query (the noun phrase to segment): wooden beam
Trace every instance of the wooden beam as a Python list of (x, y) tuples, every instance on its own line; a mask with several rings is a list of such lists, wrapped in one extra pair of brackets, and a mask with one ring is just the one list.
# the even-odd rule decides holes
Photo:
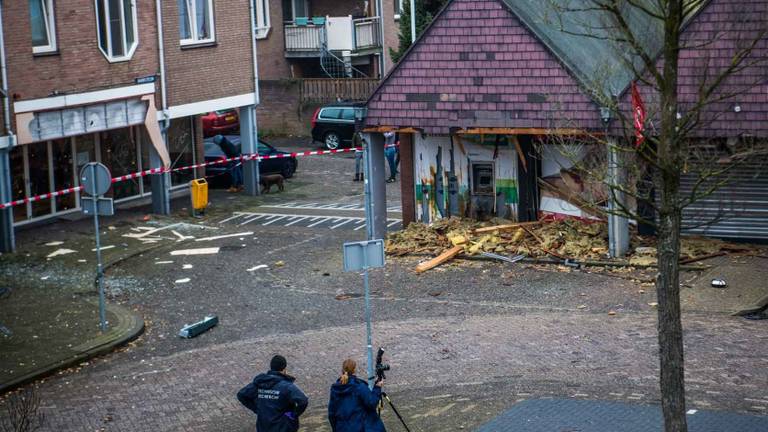
[(411, 127), (405, 127), (383, 126), (375, 126), (371, 127), (363, 128), (363, 132), (370, 133), (383, 133), (388, 132), (411, 133), (421, 133), (421, 130)]
[(523, 168), (526, 173), (528, 172), (527, 165), (527, 161), (525, 155), (517, 138), (517, 136), (512, 136), (512, 140), (516, 149), (518, 155), (523, 166)]
[(538, 181), (539, 185), (553, 194), (558, 198), (568, 202), (586, 213), (604, 221), (608, 220), (605, 212), (592, 206), (586, 201), (577, 195), (551, 184), (544, 180), (539, 178)]
[(458, 245), (451, 248), (447, 250), (438, 256), (428, 261), (419, 264), (416, 268), (416, 273), (421, 273), (431, 269), (440, 265), (452, 259), (465, 249), (462, 245)]
[(474, 230), (474, 234), (480, 234), (497, 231), (506, 231), (518, 228), (525, 226), (537, 225), (541, 223), (539, 220), (534, 222), (524, 222), (509, 224), (493, 226), (488, 227), (478, 228)]
[(570, 135), (583, 136), (600, 136), (605, 134), (602, 132), (596, 132), (573, 128), (558, 128), (554, 129), (536, 128), (468, 128), (470, 129), (459, 130), (453, 133), (460, 134), (485, 135), (488, 134), (515, 135), (552, 135), (565, 136)]

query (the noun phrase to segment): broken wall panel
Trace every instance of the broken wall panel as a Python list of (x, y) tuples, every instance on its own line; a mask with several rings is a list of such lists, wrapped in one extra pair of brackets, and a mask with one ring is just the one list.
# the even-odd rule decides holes
[[(476, 208), (486, 195), (492, 213), (481, 215), (487, 218), (497, 216), (516, 220), (518, 211), (517, 170), (517, 153), (510, 141), (504, 136), (497, 140), (495, 135), (481, 136), (433, 136), (422, 136), (415, 133), (413, 154), (416, 219), (429, 222), (448, 216), (460, 216), (464, 217), (476, 215)], [(473, 194), (472, 166), (491, 165), (493, 174), (491, 192), (486, 188), (480, 188), (480, 193)]]

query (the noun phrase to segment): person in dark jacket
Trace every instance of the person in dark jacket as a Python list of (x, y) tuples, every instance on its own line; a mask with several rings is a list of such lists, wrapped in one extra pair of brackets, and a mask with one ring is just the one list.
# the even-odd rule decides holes
[[(238, 160), (234, 160), (228, 164), (232, 181), (230, 188), (227, 190), (230, 192), (239, 192), (243, 190), (243, 182), (242, 161)], [(234, 144), (225, 137), (221, 135), (216, 135), (213, 139), (214, 143), (219, 146), (222, 151), (225, 155), (227, 159), (232, 159), (241, 156), (241, 153)]]
[(257, 432), (296, 432), (299, 428), (299, 416), (307, 409), (308, 399), (302, 391), (294, 384), (295, 378), (286, 374), (287, 362), (283, 356), (275, 355), (270, 362), (270, 372), (257, 375), (253, 381), (238, 392), (237, 397), (242, 404), (257, 415)]
[(368, 384), (355, 376), (356, 364), (354, 360), (348, 359), (343, 362), (342, 368), (343, 372), (341, 376), (331, 388), (328, 410), (329, 421), (333, 432), (386, 432), (384, 425), (377, 412), (377, 407), (381, 401), (383, 380), (376, 383), (373, 389), (369, 389)]

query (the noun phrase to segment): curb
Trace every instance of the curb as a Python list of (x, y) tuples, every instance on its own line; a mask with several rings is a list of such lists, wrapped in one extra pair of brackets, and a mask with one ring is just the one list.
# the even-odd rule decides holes
[(764, 309), (768, 306), (768, 294), (759, 299), (753, 304), (748, 306), (744, 306), (742, 309), (737, 311), (732, 314), (732, 316), (743, 316), (762, 311)]
[(92, 358), (111, 352), (116, 348), (137, 338), (144, 332), (145, 324), (142, 318), (121, 306), (106, 304), (107, 311), (117, 316), (117, 324), (110, 328), (106, 333), (77, 346), (71, 348), (73, 354), (51, 362), (34, 371), (0, 384), (0, 394), (3, 394), (15, 388), (52, 374), (58, 370), (67, 368)]

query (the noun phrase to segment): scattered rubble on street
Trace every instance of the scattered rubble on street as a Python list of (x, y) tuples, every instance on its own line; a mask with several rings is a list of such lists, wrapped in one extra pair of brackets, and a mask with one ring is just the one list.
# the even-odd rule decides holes
[[(575, 268), (585, 265), (602, 265), (634, 267), (654, 267), (657, 263), (655, 238), (632, 234), (630, 252), (626, 259), (609, 259), (608, 254), (608, 237), (606, 222), (571, 218), (560, 219), (546, 218), (539, 221), (518, 223), (497, 218), (487, 222), (456, 218), (446, 218), (427, 225), (418, 222), (412, 223), (404, 230), (390, 234), (386, 243), (386, 253), (392, 256), (421, 255), (436, 255), (433, 259), (420, 263), (415, 270), (419, 274), (447, 262), (460, 255), (469, 256), (480, 255), (512, 259), (515, 255), (538, 259)], [(679, 263), (684, 265), (731, 253), (755, 253), (757, 249), (751, 245), (735, 244), (715, 239), (699, 237), (683, 237)]]

